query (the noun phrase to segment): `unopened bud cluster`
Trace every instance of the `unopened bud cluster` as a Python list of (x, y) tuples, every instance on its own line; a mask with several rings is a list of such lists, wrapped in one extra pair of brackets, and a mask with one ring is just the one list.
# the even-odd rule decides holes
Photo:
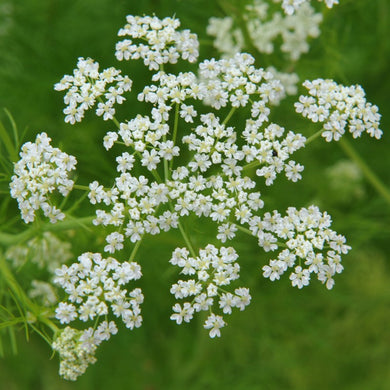
[(68, 326), (63, 329), (54, 341), (52, 347), (54, 351), (58, 352), (60, 359), (60, 365), (59, 374), (64, 377), (64, 379), (75, 381), (78, 377), (84, 373), (90, 364), (94, 364), (96, 361), (95, 353), (97, 346), (93, 343), (86, 343), (81, 339), (85, 332), (85, 331), (78, 330)]

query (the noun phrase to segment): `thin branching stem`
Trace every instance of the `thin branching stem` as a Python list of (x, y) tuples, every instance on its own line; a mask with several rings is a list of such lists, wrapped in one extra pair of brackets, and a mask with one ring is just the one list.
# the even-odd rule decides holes
[(224, 125), (226, 125), (234, 113), (237, 109), (236, 107), (232, 107), (228, 114), (222, 123)]

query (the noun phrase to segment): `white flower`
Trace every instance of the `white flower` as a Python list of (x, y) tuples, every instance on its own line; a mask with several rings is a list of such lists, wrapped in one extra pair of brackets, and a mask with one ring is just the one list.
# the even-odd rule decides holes
[(193, 317), (194, 309), (189, 302), (185, 302), (182, 309), (180, 304), (176, 303), (172, 308), (175, 313), (171, 315), (170, 319), (176, 321), (176, 323), (180, 325), (184, 319), (185, 322), (190, 322), (190, 321)]
[(287, 164), (285, 168), (286, 176), (287, 178), (292, 181), (295, 182), (301, 179), (302, 177), (300, 173), (301, 172), (305, 169), (304, 168), (301, 164), (298, 163), (298, 164), (293, 161), (290, 161), (288, 165)]
[(330, 265), (323, 265), (320, 269), (319, 273), (318, 274), (318, 278), (322, 283), (326, 284), (327, 289), (332, 289), (334, 285), (334, 281), (333, 277), (335, 273), (335, 267), (334, 267)]
[(69, 304), (62, 302), (61, 301), (55, 311), (56, 313), (56, 318), (59, 320), (61, 324), (67, 324), (71, 322), (77, 318), (76, 308), (73, 304)]
[[(77, 66), (72, 75), (65, 75), (60, 82), (55, 85), (55, 89), (61, 91), (68, 90), (64, 97), (64, 103), (67, 105), (63, 111), (65, 115), (65, 121), (74, 124), (81, 121), (84, 117), (84, 112), (94, 106), (99, 97), (98, 107), (96, 110), (96, 114), (103, 117), (104, 120), (112, 119), (115, 112), (113, 105), (122, 103), (125, 99), (122, 94), (131, 90), (132, 82), (127, 76), (121, 76), (119, 71), (114, 68), (108, 68), (99, 73), (99, 64), (91, 59), (85, 59), (81, 57), (78, 60)], [(105, 147), (108, 149), (113, 140), (109, 137), (105, 139)], [(101, 96), (106, 98), (105, 102), (101, 101)], [(117, 84), (114, 86), (108, 86), (113, 83)]]
[[(275, 2), (279, 2), (282, 1), (282, 8), (284, 9), (285, 13), (289, 15), (293, 15), (295, 12), (299, 11), (302, 6), (309, 2), (309, 0), (275, 0)], [(324, 0), (328, 8), (332, 8), (334, 4), (338, 4), (340, 0)], [(324, 1), (322, 0), (317, 0), (320, 1)]]
[(263, 276), (270, 279), (272, 282), (276, 279), (280, 280), (280, 275), (285, 271), (283, 262), (275, 260), (271, 260), (269, 266), (267, 265), (262, 268), (264, 272), (263, 271)]
[(220, 328), (224, 327), (226, 324), (221, 316), (215, 315), (213, 312), (206, 320), (204, 326), (205, 329), (210, 329), (209, 335), (211, 338), (220, 337), (221, 335)]
[[(242, 10), (247, 33), (251, 39), (252, 43), (260, 53), (272, 54), (275, 48), (275, 41), (281, 40), (280, 49), (289, 55), (292, 60), (297, 61), (301, 55), (309, 50), (308, 39), (319, 36), (319, 25), (322, 20), (322, 14), (316, 12), (307, 0), (284, 0), (282, 5), (287, 15), (283, 15), (269, 6), (266, 2), (258, 1), (250, 3)], [(210, 18), (207, 33), (215, 38), (214, 45), (225, 57), (231, 57), (240, 52), (245, 52), (247, 40), (242, 31), (242, 26), (235, 24), (233, 17), (228, 16), (223, 18)], [(281, 80), (285, 86), (287, 94), (295, 94), (297, 78), (296, 74), (287, 74), (279, 72), (272, 68), (268, 70), (274, 74), (276, 79)], [(211, 74), (215, 73), (215, 69), (208, 69)], [(277, 2), (282, 0), (273, 0)]]
[(104, 251), (111, 253), (113, 253), (117, 250), (121, 250), (123, 247), (124, 236), (122, 234), (115, 232), (112, 233), (106, 237), (106, 240), (108, 244), (104, 247)]
[(292, 282), (292, 286), (296, 286), (300, 289), (309, 284), (310, 276), (310, 274), (308, 270), (302, 270), (302, 267), (298, 266), (295, 268), (295, 272), (290, 275), (290, 279)]

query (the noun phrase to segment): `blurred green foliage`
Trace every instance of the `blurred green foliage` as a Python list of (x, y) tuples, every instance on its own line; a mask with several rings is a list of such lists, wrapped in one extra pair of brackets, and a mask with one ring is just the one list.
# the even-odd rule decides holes
[[(0, 361), (0, 390), (124, 389), (128, 388), (149, 390), (160, 389), (308, 389), (385, 390), (390, 388), (390, 267), (388, 249), (390, 206), (363, 180), (363, 195), (339, 202), (335, 193), (331, 197), (326, 169), (346, 157), (337, 145), (317, 141), (295, 158), (305, 165), (304, 180), (295, 184), (280, 180), (263, 194), (270, 208), (284, 209), (289, 206), (306, 206), (314, 202), (333, 216), (335, 230), (346, 235), (354, 250), (344, 260), (345, 272), (336, 279), (336, 287), (330, 292), (316, 282), (302, 291), (291, 288), (288, 279), (273, 283), (261, 277), (261, 266), (269, 259), (252, 240), (240, 235), (237, 249), (240, 254), (243, 281), (251, 288), (253, 302), (246, 311), (232, 314), (220, 340), (209, 339), (200, 319), (179, 327), (168, 318), (174, 300), (168, 290), (174, 276), (166, 265), (173, 247), (184, 244), (174, 233), (145, 241), (138, 255), (144, 274), (142, 285), (146, 299), (143, 309), (144, 326), (132, 332), (122, 331), (98, 351), (98, 360), (77, 383), (68, 383), (59, 378), (57, 356), (50, 360), (50, 348), (37, 336), (26, 343), (23, 332), (17, 334), (18, 355), (6, 354)], [(202, 43), (201, 57), (217, 56), (205, 31), (209, 17), (224, 15), (217, 1), (201, 0), (115, 0), (0, 0), (0, 107), (6, 107), (15, 118), (18, 128), (27, 130), (24, 141), (31, 140), (36, 132), (45, 131), (67, 152), (77, 156), (79, 181), (84, 184), (93, 177), (108, 185), (112, 171), (112, 156), (103, 149), (101, 138), (112, 125), (90, 117), (73, 127), (64, 123), (62, 94), (53, 91), (53, 85), (64, 75), (72, 72), (78, 57), (93, 57), (104, 67), (118, 64), (114, 56), (117, 29), (123, 25), (127, 14), (155, 14), (160, 17), (176, 15), (183, 26), (197, 33)], [(312, 42), (311, 51), (303, 56), (296, 69), (301, 79), (332, 78), (347, 85), (358, 83), (365, 89), (368, 101), (378, 105), (382, 116), (383, 139), (379, 141), (364, 138), (354, 142), (356, 149), (389, 188), (390, 142), (387, 132), (390, 126), (389, 92), (390, 88), (390, 4), (388, 0), (341, 0), (339, 5), (325, 12), (321, 36)], [(274, 111), (274, 120), (287, 128), (312, 135), (315, 126), (297, 116), (292, 107), (295, 98), (290, 98)], [(124, 64), (124, 70), (141, 85), (149, 76), (140, 64)], [(99, 248), (100, 243), (83, 238), (72, 242), (74, 253)], [(123, 113), (129, 119), (141, 110), (133, 95)], [(210, 234), (201, 223), (195, 223), (196, 238), (202, 246)], [(16, 213), (16, 205), (12, 203), (8, 215), (12, 220)], [(0, 200), (5, 205), (4, 195)]]

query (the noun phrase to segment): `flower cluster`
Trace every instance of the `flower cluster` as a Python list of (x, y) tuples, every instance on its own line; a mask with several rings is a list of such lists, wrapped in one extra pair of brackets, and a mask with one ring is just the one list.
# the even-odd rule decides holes
[(111, 314), (121, 319), (127, 328), (141, 327), (142, 321), (140, 306), (144, 298), (140, 288), (136, 288), (129, 292), (123, 286), (141, 277), (141, 268), (136, 262), (125, 262), (121, 263), (111, 257), (104, 259), (100, 253), (93, 253), (87, 252), (78, 257), (78, 261), (69, 267), (65, 265), (55, 271), (56, 275), (54, 282), (64, 289), (70, 303), (60, 302), (55, 311), (57, 319), (63, 324), (67, 324), (78, 319), (84, 322), (94, 320), (94, 326), (84, 330), (76, 330), (68, 326), (64, 329), (52, 344), (53, 349), (59, 353), (61, 361), (60, 366), (60, 373), (65, 379), (76, 380), (78, 376), (84, 373), (88, 365), (96, 361), (94, 354), (101, 342), (107, 340), (119, 331), (115, 321), (108, 322), (107, 317)]
[[(252, 0), (245, 8), (245, 12), (243, 16), (248, 34), (252, 45), (261, 53), (270, 54), (274, 52), (275, 48), (274, 42), (280, 37), (283, 40), (279, 50), (285, 53), (294, 61), (298, 60), (302, 53), (305, 53), (309, 51), (308, 39), (318, 37), (320, 32), (319, 25), (322, 20), (322, 15), (315, 12), (309, 3), (302, 4), (294, 14), (283, 15), (279, 12), (273, 12), (268, 1), (263, 0)], [(222, 18), (210, 17), (207, 33), (215, 38), (214, 45), (224, 56), (231, 56), (238, 52), (248, 45), (245, 39), (245, 36), (239, 25), (235, 28), (234, 19), (230, 16)]]
[(127, 328), (140, 327), (142, 322), (140, 306), (143, 302), (144, 297), (140, 289), (136, 288), (129, 292), (123, 286), (141, 277), (141, 270), (139, 264), (126, 262), (121, 263), (110, 257), (104, 260), (100, 253), (86, 253), (79, 256), (77, 263), (73, 263), (70, 267), (64, 265), (56, 271), (54, 282), (64, 289), (71, 303), (60, 302), (55, 310), (57, 319), (63, 324), (67, 324), (78, 319), (84, 322), (94, 320), (94, 326), (81, 331), (67, 326), (54, 341), (52, 345), (53, 349), (60, 354), (60, 375), (69, 380), (76, 380), (78, 376), (84, 373), (89, 364), (95, 363), (96, 359), (94, 355), (97, 348), (101, 343), (117, 333), (118, 329), (115, 321), (108, 321), (107, 317), (111, 314), (121, 319)]
[(52, 204), (48, 196), (57, 189), (62, 196), (66, 197), (73, 187), (74, 182), (69, 179), (69, 172), (74, 170), (77, 162), (75, 157), (67, 154), (57, 148), (53, 148), (50, 144), (51, 139), (45, 133), (41, 133), (36, 136), (35, 143), (27, 142), (22, 146), (20, 154), (21, 159), (14, 165), (14, 174), (11, 179), (10, 186), (10, 190), (11, 196), (17, 200), (21, 214), (23, 220), (27, 223), (33, 222), (35, 218), (35, 212), (40, 209), (43, 211), (45, 217), (49, 218), (51, 223), (54, 223), (65, 218), (64, 214)]
[(135, 42), (130, 39), (125, 39), (117, 43), (115, 56), (118, 60), (143, 59), (145, 65), (151, 70), (158, 70), (163, 64), (170, 63), (175, 64), (181, 56), (181, 58), (190, 62), (195, 62), (199, 54), (198, 50), (199, 44), (196, 34), (191, 33), (189, 30), (177, 31), (177, 29), (180, 25), (180, 20), (168, 17), (161, 20), (156, 17), (143, 16), (145, 17), (127, 15), (127, 24), (119, 30), (118, 36), (130, 36)]
[(214, 245), (208, 244), (206, 248), (199, 251), (199, 256), (192, 257), (186, 248), (176, 248), (169, 263), (182, 268), (181, 274), (188, 276), (195, 275), (196, 279), (179, 280), (178, 283), (172, 284), (171, 293), (178, 299), (189, 299), (182, 304), (176, 303), (173, 307), (174, 314), (169, 317), (178, 324), (184, 322), (190, 322), (195, 312), (206, 311), (210, 313), (204, 324), (204, 328), (209, 330), (209, 334), (211, 338), (220, 337), (220, 328), (224, 327), (226, 324), (221, 315), (216, 315), (212, 309), (216, 302), (224, 314), (231, 314), (233, 308), (238, 308), (243, 311), (250, 302), (251, 298), (248, 288), (236, 288), (233, 293), (227, 292), (226, 287), (234, 280), (238, 279), (240, 267), (236, 261), (238, 256), (233, 247), (222, 247), (218, 249)]
[[(154, 104), (151, 117), (139, 115), (126, 123), (121, 123), (118, 132), (109, 132), (104, 138), (104, 144), (109, 150), (118, 139), (135, 150), (132, 154), (126, 152), (116, 158), (119, 175), (110, 189), (105, 189), (97, 181), (91, 182), (89, 197), (92, 204), (103, 203), (111, 207), (110, 211), (99, 209), (96, 213), (95, 225), (115, 226), (117, 231), (109, 234), (106, 238), (108, 244), (104, 249), (111, 254), (123, 248), (126, 236), (133, 242), (139, 241), (144, 233), (155, 235), (177, 227), (179, 218), (188, 215), (192, 212), (198, 216), (208, 217), (219, 224), (223, 223), (221, 234), (225, 228), (230, 215), (238, 222), (245, 223), (263, 204), (259, 192), (249, 191), (256, 186), (255, 182), (243, 174), (246, 166), (262, 166), (256, 172), (258, 176), (264, 177), (266, 185), (271, 185), (278, 174), (284, 170), (288, 179), (295, 181), (301, 178), (302, 166), (289, 159), (291, 154), (304, 146), (305, 138), (290, 131), (285, 135), (282, 127), (272, 123), (265, 127), (270, 111), (266, 104), (278, 101), (282, 89), (279, 82), (274, 80), (270, 74), (253, 66), (253, 57), (247, 54), (237, 54), (233, 59), (207, 60), (200, 64), (200, 82), (192, 72), (176, 76), (160, 72), (153, 78), (160, 84), (145, 87), (138, 99)], [(189, 124), (199, 119), (200, 124), (194, 127), (190, 135), (184, 135), (181, 140), (192, 154), (188, 163), (173, 170), (164, 170), (165, 180), (160, 179), (157, 170), (161, 162), (166, 164), (183, 151), (171, 140), (166, 140), (171, 105), (176, 105), (176, 122), (180, 119)], [(247, 120), (240, 139), (234, 128), (226, 125), (213, 113), (198, 115), (193, 105), (186, 104), (186, 99), (201, 99), (217, 111), (229, 104), (233, 111), (245, 105), (251, 105), (251, 118)], [(155, 181), (143, 176), (134, 176), (132, 172), (137, 163), (152, 172)]]
[(111, 309), (112, 313), (123, 321), (127, 328), (132, 329), (141, 325), (140, 305), (143, 301), (143, 296), (141, 290), (137, 288), (128, 293), (122, 286), (133, 280), (138, 280), (142, 276), (140, 267), (137, 263), (119, 262), (111, 257), (104, 259), (100, 253), (93, 253), (87, 252), (78, 257), (78, 262), (74, 263), (69, 267), (65, 265), (55, 271), (56, 275), (54, 282), (64, 289), (71, 303), (61, 302), (56, 309), (56, 318), (63, 324), (68, 324), (78, 318), (82, 321), (95, 320), (108, 315)]
[[(289, 15), (293, 15), (294, 13), (299, 11), (301, 7), (307, 4), (310, 0), (273, 0), (276, 2), (282, 2), (282, 8), (284, 9), (285, 13)], [(332, 8), (334, 4), (339, 4), (339, 0), (317, 0), (321, 2), (324, 1), (326, 5), (328, 8)]]
[(341, 254), (346, 254), (351, 249), (346, 243), (345, 237), (330, 229), (331, 219), (327, 212), (321, 213), (317, 207), (312, 206), (298, 210), (293, 207), (288, 208), (287, 215), (283, 217), (275, 210), (272, 214), (266, 213), (260, 222), (261, 230), (257, 226), (251, 229), (252, 233), (258, 237), (262, 247), (265, 241), (269, 243), (268, 250), (275, 251), (278, 247), (278, 239), (285, 241), (286, 248), (279, 253), (277, 259), (272, 259), (269, 264), (263, 267), (263, 276), (273, 281), (277, 279), (289, 268), (294, 268), (290, 275), (292, 285), (301, 288), (309, 284), (311, 274), (317, 274), (317, 278), (330, 290), (334, 284), (334, 275), (343, 271), (341, 263)]
[[(211, 240), (225, 243), (234, 239), (238, 231), (256, 239), (259, 247), (274, 254), (268, 265), (262, 267), (263, 276), (274, 282), (288, 271), (292, 285), (300, 289), (308, 285), (313, 275), (329, 289), (333, 288), (335, 275), (342, 272), (341, 256), (350, 250), (345, 237), (332, 230), (330, 216), (314, 206), (299, 209), (290, 206), (283, 216), (278, 211), (264, 212), (263, 192), (283, 173), (292, 183), (301, 180), (304, 167), (292, 159), (292, 155), (308, 143), (303, 135), (288, 130), (271, 121), (271, 109), (287, 95), (296, 93), (297, 75), (283, 73), (272, 67), (265, 69), (256, 67), (254, 56), (238, 52), (246, 45), (263, 53), (272, 54), (278, 41), (290, 64), (308, 50), (308, 39), (318, 36), (322, 16), (314, 11), (308, 0), (249, 0), (237, 29), (232, 18), (211, 18), (208, 33), (216, 38), (215, 45), (225, 54), (222, 59), (205, 59), (194, 71), (167, 73), (164, 64), (176, 64), (180, 58), (194, 64), (200, 55), (197, 36), (188, 30), (178, 30), (180, 23), (178, 19), (128, 15), (126, 24), (117, 34), (124, 39), (116, 44), (116, 57), (119, 61), (142, 59), (145, 66), (153, 73), (149, 82), (138, 91), (137, 99), (145, 107), (129, 119), (118, 118), (114, 107), (125, 102), (125, 94), (132, 90), (133, 81), (112, 66), (100, 72), (98, 62), (80, 57), (72, 75), (65, 75), (54, 89), (65, 92), (65, 122), (72, 124), (82, 121), (86, 111), (95, 107), (95, 115), (114, 122), (116, 130), (105, 133), (103, 144), (106, 150), (119, 147), (120, 151), (115, 157), (116, 171), (108, 187), (95, 180), (87, 185), (77, 185), (76, 189), (87, 190), (90, 203), (96, 206), (96, 216), (92, 224), (104, 226), (105, 241), (103, 252), (112, 254), (132, 247), (130, 260), (121, 262), (98, 253), (85, 252), (70, 266), (61, 264), (71, 257), (69, 246), (64, 245), (49, 233), (8, 250), (5, 255), (16, 265), (22, 265), (26, 259), (55, 273), (54, 283), (64, 290), (65, 298), (59, 303), (52, 285), (34, 280), (28, 296), (43, 300), (43, 305), (56, 305), (55, 318), (65, 329), (56, 330), (52, 347), (60, 356), (60, 373), (65, 379), (74, 380), (96, 361), (95, 352), (100, 344), (118, 332), (118, 324), (132, 330), (142, 325), (141, 306), (144, 299), (141, 288), (127, 289), (129, 283), (142, 277), (140, 265), (133, 261), (145, 235), (157, 235), (177, 228), (188, 247), (174, 249), (169, 263), (180, 268), (180, 279), (169, 289), (176, 299), (170, 318), (178, 324), (191, 321), (197, 312), (207, 311), (208, 315), (203, 325), (211, 338), (219, 337), (226, 323), (223, 316), (237, 309), (244, 310), (251, 300), (248, 288), (234, 286), (241, 272), (235, 247), (203, 243), (200, 249), (193, 247), (182, 221), (188, 217), (188, 226), (196, 218), (209, 222), (213, 229)], [(24, 221), (32, 222), (39, 207), (53, 223), (66, 217), (48, 198), (56, 189), (65, 197), (75, 184), (67, 177), (75, 167), (76, 159), (50, 146), (50, 139), (44, 132), (38, 135), (35, 142), (23, 145), (10, 187), (12, 196), (17, 199)], [(322, 134), (327, 141), (338, 140), (347, 127), (355, 139), (364, 131), (376, 139), (381, 137), (378, 108), (366, 102), (364, 91), (360, 86), (344, 87), (330, 80), (317, 80), (304, 82), (310, 96), (300, 96), (295, 110), (315, 122), (323, 123)], [(46, 326), (57, 329), (49, 317), (55, 313), (47, 310)], [(339, 0), (324, 0), (330, 9)], [(76, 329), (83, 324), (86, 329)]]
[(115, 113), (114, 103), (121, 104), (125, 101), (123, 94), (131, 90), (132, 82), (128, 76), (121, 76), (121, 71), (111, 67), (106, 69), (99, 73), (99, 64), (89, 58), (85, 59), (81, 57), (77, 61), (77, 66), (72, 75), (65, 75), (59, 83), (55, 84), (55, 90), (60, 91), (68, 90), (64, 97), (64, 101), (67, 106), (63, 111), (65, 115), (65, 122), (72, 124), (79, 122), (83, 119), (85, 111), (91, 108), (98, 102), (96, 112), (96, 116), (103, 116), (104, 120), (112, 119)]
[(262, 68), (257, 68), (253, 65), (255, 61), (254, 57), (245, 53), (237, 53), (232, 58), (217, 60), (214, 59), (206, 60), (199, 65), (199, 73), (201, 82), (200, 87), (204, 103), (209, 105), (218, 110), (228, 104), (235, 108), (244, 107), (249, 104), (251, 99), (258, 100), (258, 104), (264, 105), (268, 103), (273, 104), (278, 104), (284, 95), (284, 90), (279, 80), (275, 79), (272, 73), (264, 71)]
[(379, 129), (379, 122), (381, 116), (378, 111), (378, 107), (366, 101), (365, 93), (362, 87), (358, 85), (346, 87), (338, 84), (332, 80), (317, 79), (312, 81), (305, 81), (303, 84), (308, 91), (309, 95), (300, 95), (299, 102), (295, 103), (295, 108), (297, 112), (308, 118), (313, 122), (317, 122), (324, 123), (322, 135), (327, 142), (338, 141), (342, 136), (347, 128), (354, 138), (360, 137), (363, 132), (367, 132), (373, 138), (380, 139), (383, 131)]
[[(172, 285), (171, 292), (177, 299), (185, 299), (185, 303), (175, 303), (171, 319), (179, 323), (191, 321), (195, 312), (206, 311), (210, 313), (204, 324), (211, 337), (219, 337), (221, 328), (226, 325), (222, 314), (230, 314), (233, 308), (245, 309), (251, 299), (248, 288), (240, 287), (231, 292), (224, 289), (239, 277), (238, 255), (233, 247), (216, 247), (210, 244), (196, 254), (180, 222), (181, 218), (192, 215), (210, 220), (215, 227), (217, 239), (223, 243), (234, 238), (238, 229), (257, 238), (259, 246), (266, 251), (275, 251), (281, 246), (286, 248), (262, 270), (273, 281), (290, 267), (295, 268), (290, 277), (294, 286), (306, 285), (312, 271), (330, 289), (333, 284), (333, 275), (342, 271), (340, 255), (349, 251), (344, 238), (330, 229), (330, 217), (315, 207), (298, 210), (289, 208), (285, 217), (276, 212), (259, 215), (264, 205), (257, 183), (250, 175), (262, 177), (266, 186), (270, 186), (282, 171), (293, 182), (299, 180), (304, 167), (290, 158), (292, 154), (305, 146), (306, 138), (269, 121), (270, 107), (280, 102), (286, 92), (281, 83), (271, 72), (254, 66), (255, 59), (249, 54), (239, 53), (229, 58), (203, 60), (195, 72), (165, 73), (163, 63), (174, 63), (181, 57), (193, 63), (198, 57), (197, 37), (186, 30), (178, 32), (179, 23), (176, 19), (127, 16), (127, 24), (118, 34), (133, 38), (119, 42), (115, 48), (118, 60), (142, 58), (146, 66), (154, 72), (151, 84), (144, 87), (138, 95), (138, 100), (150, 107), (150, 114), (139, 114), (130, 120), (120, 121), (111, 110), (103, 119), (112, 119), (117, 127), (117, 131), (110, 131), (103, 137), (103, 145), (108, 151), (117, 143), (125, 147), (116, 158), (117, 175), (108, 189), (96, 180), (90, 183), (88, 196), (91, 204), (99, 205), (93, 224), (107, 226), (105, 252), (112, 254), (134, 243), (133, 258), (144, 235), (156, 235), (178, 227), (189, 248), (176, 248), (169, 263), (181, 268), (181, 274), (188, 277)], [(144, 296), (138, 288), (129, 293), (121, 286), (142, 276), (138, 264), (118, 261), (112, 258), (103, 259), (101, 254), (83, 253), (75, 264), (57, 269), (55, 282), (65, 289), (68, 299), (57, 306), (56, 317), (63, 325), (78, 319), (82, 321), (95, 320), (95, 327), (76, 334), (67, 327), (74, 350), (69, 354), (71, 361), (85, 361), (93, 361), (93, 354), (98, 344), (117, 331), (116, 323), (105, 318), (110, 314), (121, 319), (128, 328), (140, 327), (142, 319), (139, 308)], [(81, 64), (73, 73), (79, 75), (75, 89), (75, 78), (63, 81), (57, 89), (69, 89), (66, 99), (75, 94), (76, 106), (82, 104), (78, 97), (83, 89), (89, 92), (100, 84), (99, 94), (112, 102), (106, 92), (105, 76), (99, 75), (97, 62), (81, 59)], [(293, 16), (282, 19), (301, 21), (306, 8), (310, 20), (317, 20), (307, 4)], [(239, 118), (237, 128), (230, 125), (229, 119), (240, 109), (248, 115)], [(288, 77), (289, 93), (295, 92), (293, 79)], [(123, 82), (117, 70), (110, 82)], [(307, 35), (316, 35), (315, 28), (306, 26)], [(121, 89), (119, 102), (123, 102), (125, 87)], [(216, 313), (214, 307), (219, 307), (221, 314)], [(82, 120), (82, 116), (68, 122)], [(302, 269), (302, 262), (309, 268)], [(128, 79), (128, 91), (132, 82)]]

